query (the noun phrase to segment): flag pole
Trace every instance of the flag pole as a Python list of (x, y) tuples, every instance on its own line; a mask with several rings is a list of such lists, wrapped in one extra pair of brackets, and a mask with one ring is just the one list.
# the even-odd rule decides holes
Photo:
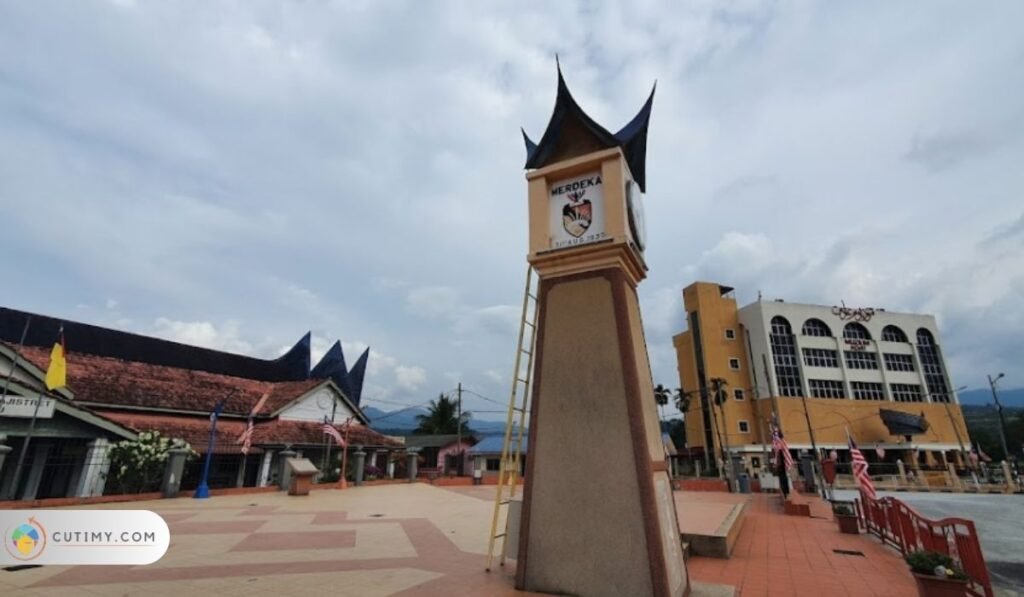
[(196, 499), (205, 499), (209, 497), (208, 477), (213, 453), (216, 434), (216, 426), (217, 420), (227, 400), (233, 396), (237, 390), (233, 389), (230, 393), (216, 405), (211, 415), (211, 424), (208, 443), (208, 449), (205, 458), (200, 482), (193, 496)]
[(349, 417), (345, 423), (345, 434), (342, 458), (342, 463), (340, 479), (340, 489), (347, 489), (346, 468), (347, 470), (347, 454), (349, 446), (349, 431), (351, 424), (352, 417)]

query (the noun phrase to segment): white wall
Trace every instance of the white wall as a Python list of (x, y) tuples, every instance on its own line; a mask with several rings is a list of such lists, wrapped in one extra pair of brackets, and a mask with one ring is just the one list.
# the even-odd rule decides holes
[(330, 386), (324, 386), (307, 394), (287, 408), (282, 412), (279, 418), (283, 420), (292, 420), (322, 422), (326, 416), (330, 421), (332, 413), (332, 404), (336, 404), (333, 421), (338, 424), (343, 423), (349, 416), (355, 416), (354, 412), (346, 406), (339, 393)]

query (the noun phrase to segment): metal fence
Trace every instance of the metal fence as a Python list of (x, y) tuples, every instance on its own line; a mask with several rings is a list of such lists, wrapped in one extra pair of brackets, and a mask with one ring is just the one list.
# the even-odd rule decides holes
[(972, 596), (994, 597), (990, 579), (973, 521), (960, 518), (948, 518), (936, 521), (925, 518), (904, 502), (892, 497), (885, 497), (877, 500), (867, 498), (855, 501), (856, 510), (861, 523), (867, 530), (898, 549), (904, 555), (920, 550), (943, 553), (952, 558), (955, 564), (962, 569), (969, 578), (967, 590)]

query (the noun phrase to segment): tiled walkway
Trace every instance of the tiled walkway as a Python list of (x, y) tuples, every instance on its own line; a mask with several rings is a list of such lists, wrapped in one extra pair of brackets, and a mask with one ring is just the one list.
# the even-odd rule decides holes
[[(511, 577), (514, 566), (489, 574), (483, 571), (494, 487), (439, 488), (421, 484), (316, 491), (306, 498), (293, 498), (277, 493), (217, 497), (202, 501), (185, 499), (105, 505), (105, 509), (134, 508), (155, 510), (166, 519), (172, 532), (171, 547), (161, 562), (146, 567), (55, 566), (0, 573), (0, 595), (32, 595), (53, 597), (65, 595), (141, 595), (147, 597), (221, 595), (404, 595), (484, 596), (527, 595), (513, 591)], [(744, 595), (914, 595), (912, 580), (898, 556), (872, 539), (839, 535), (831, 521), (785, 517), (762, 496), (755, 496), (732, 560), (690, 559), (690, 571), (694, 582), (736, 585)], [(860, 550), (866, 557), (833, 554), (832, 548)]]
[[(916, 596), (913, 578), (899, 554), (869, 535), (856, 536), (840, 534), (826, 504), (812, 497), (807, 500), (812, 506), (812, 518), (784, 515), (777, 496), (754, 495), (731, 559), (691, 558), (688, 567), (694, 579), (705, 582), (735, 585), (743, 597), (786, 596), (824, 597), (833, 595), (854, 597), (867, 596)], [(833, 550), (861, 552), (864, 556), (839, 554)]]

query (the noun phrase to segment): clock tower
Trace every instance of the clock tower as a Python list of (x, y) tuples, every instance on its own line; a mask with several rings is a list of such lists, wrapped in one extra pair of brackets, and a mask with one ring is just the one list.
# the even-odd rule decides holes
[(690, 592), (653, 391), (653, 385), (636, 289), (646, 275), (643, 203), (647, 135), (654, 90), (638, 114), (616, 134), (592, 120), (574, 100), (559, 69), (554, 113), (539, 143), (525, 135), (529, 214), (529, 261), (540, 277), (527, 467), (517, 558), (516, 585), (520, 589), (563, 594), (680, 596)]

